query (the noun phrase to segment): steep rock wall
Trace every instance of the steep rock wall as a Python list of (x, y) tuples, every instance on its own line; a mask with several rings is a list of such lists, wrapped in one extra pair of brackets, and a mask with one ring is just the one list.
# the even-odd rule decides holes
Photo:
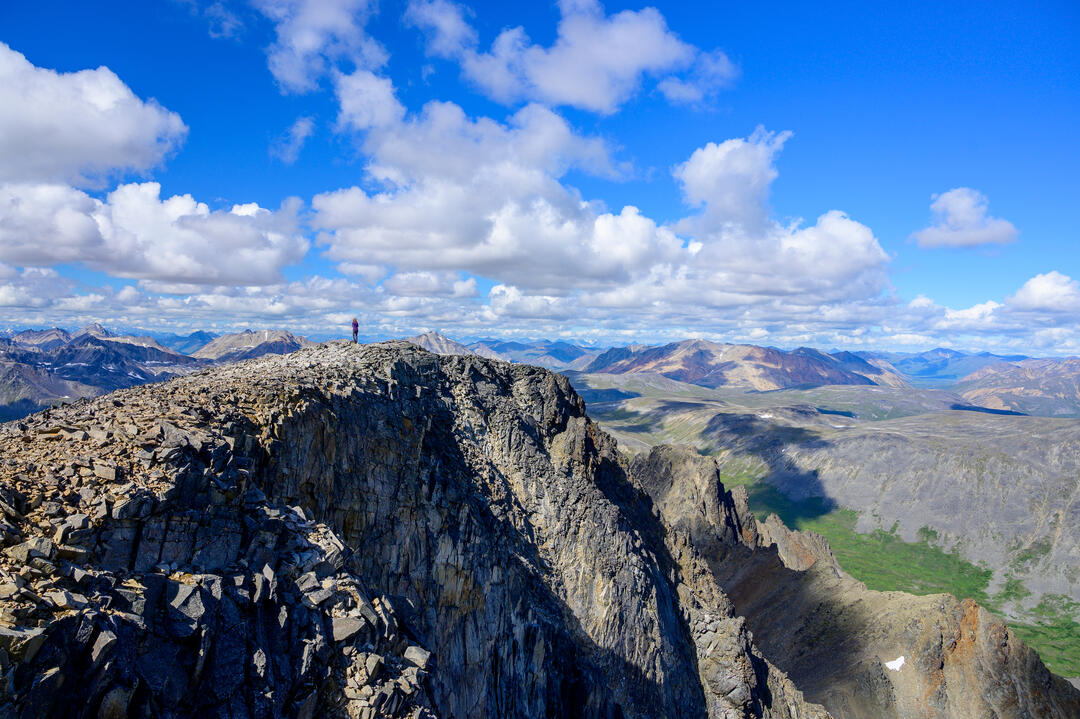
[(634, 459), (630, 477), (653, 499), (668, 529), (702, 552), (713, 577), (731, 600), (734, 613), (745, 617), (757, 644), (811, 699), (842, 719), (927, 717), (937, 719), (982, 719), (986, 717), (1080, 717), (1080, 692), (1045, 669), (1035, 652), (971, 600), (960, 601), (949, 595), (915, 596), (899, 592), (874, 592), (841, 571), (824, 539), (817, 534), (790, 531), (774, 517), (760, 524), (749, 510), (744, 489), (724, 490), (715, 461), (686, 447), (661, 446)]

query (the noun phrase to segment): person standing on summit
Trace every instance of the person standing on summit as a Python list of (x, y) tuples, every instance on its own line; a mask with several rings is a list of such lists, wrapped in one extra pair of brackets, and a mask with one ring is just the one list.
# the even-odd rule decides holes
[(358, 320), (354, 317), (352, 320), (352, 340), (355, 344), (358, 340)]

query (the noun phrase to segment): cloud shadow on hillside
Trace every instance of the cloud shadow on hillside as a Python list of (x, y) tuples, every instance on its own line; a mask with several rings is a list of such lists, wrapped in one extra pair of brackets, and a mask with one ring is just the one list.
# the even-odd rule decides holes
[(732, 450), (735, 454), (750, 455), (765, 464), (764, 487), (748, 488), (752, 498), (758, 506), (780, 515), (784, 522), (790, 526), (802, 520), (814, 519), (833, 511), (838, 505), (827, 493), (817, 470), (805, 471), (798, 468), (786, 457), (786, 447), (794, 445), (801, 449), (818, 449), (829, 446), (829, 442), (812, 430), (802, 427), (770, 422), (755, 414), (743, 413), (718, 413), (712, 417), (701, 433), (701, 437), (714, 451), (724, 449)]
[(1013, 416), (1030, 416), (1026, 413), (1012, 410), (996, 409), (973, 405), (958, 403), (953, 403), (949, 408), (950, 410), (967, 411), (998, 415)]

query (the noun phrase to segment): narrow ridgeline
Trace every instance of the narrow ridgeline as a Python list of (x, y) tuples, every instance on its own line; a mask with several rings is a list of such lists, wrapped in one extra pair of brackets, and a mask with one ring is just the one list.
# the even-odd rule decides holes
[[(816, 648), (809, 601), (820, 585), (790, 578), (829, 572), (846, 583), (822, 541), (755, 520), (692, 454), (667, 448), (629, 468), (613, 442), (585, 416), (584, 405), (564, 378), (546, 371), (468, 356), (441, 357), (401, 342), (364, 346), (335, 343), (231, 365), (46, 411), (0, 429), (0, 717), (598, 717), (828, 717), (827, 710), (803, 697), (784, 662), (806, 678), (812, 701), (835, 701), (835, 717), (892, 716), (850, 699), (852, 678), (805, 667)], [(955, 603), (937, 610), (942, 647), (956, 646), (938, 674), (912, 661), (902, 682), (882, 672), (877, 696), (902, 708), (929, 681), (937, 691), (918, 705), (927, 717), (1077, 716), (1080, 694), (1050, 673), (1006, 629), (986, 621), (950, 623)], [(849, 624), (835, 619), (822, 646), (867, 657), (863, 633), (843, 642)], [(961, 700), (982, 693), (992, 698), (968, 711)]]

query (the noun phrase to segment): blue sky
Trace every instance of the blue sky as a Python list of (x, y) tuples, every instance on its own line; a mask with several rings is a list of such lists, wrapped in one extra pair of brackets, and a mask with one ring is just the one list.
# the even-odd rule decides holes
[(83, 3), (41, 1), (0, 5), (0, 323), (11, 326), (74, 325), (90, 320), (145, 329), (287, 327), (321, 338), (356, 314), (369, 336), (394, 336), (432, 328), (457, 336), (561, 336), (599, 342), (660, 341), (693, 335), (762, 344), (918, 349), (939, 344), (1049, 354), (1078, 352), (1079, 270), (1073, 216), (1080, 163), (1080, 6), (1067, 2), (909, 4), (887, 8), (868, 3), (658, 4), (567, 2), (547, 4), (286, 0)]

